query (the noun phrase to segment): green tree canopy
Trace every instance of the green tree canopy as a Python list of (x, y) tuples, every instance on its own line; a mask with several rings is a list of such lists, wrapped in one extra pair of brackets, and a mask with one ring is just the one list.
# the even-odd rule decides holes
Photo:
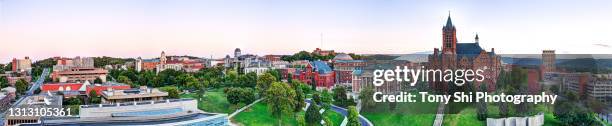
[(180, 98), (179, 94), (180, 92), (178, 88), (174, 86), (165, 86), (167, 87), (163, 87), (159, 89), (168, 93), (168, 98), (175, 99), (176, 99)]
[(91, 90), (88, 97), (89, 97), (89, 103), (92, 104), (97, 104), (101, 103), (101, 100), (100, 95), (99, 97), (96, 91), (97, 90)]
[(282, 120), (282, 116), (291, 112), (296, 101), (294, 101), (296, 95), (294, 90), (288, 86), (288, 84), (281, 82), (273, 82), (270, 86), (266, 92), (268, 97), (266, 99), (268, 106), (268, 111), (279, 121), (279, 125), (280, 125)]
[(294, 112), (298, 112), (302, 111), (302, 108), (306, 106), (305, 99), (305, 95), (301, 89), (300, 87), (296, 86), (294, 86), (294, 89), (296, 93), (295, 99), (296, 103), (294, 107)]
[(117, 81), (120, 83), (124, 83), (130, 85), (132, 87), (137, 87), (139, 86), (135, 84), (126, 76), (118, 76)]
[(256, 88), (259, 94), (263, 96), (261, 97), (265, 97), (265, 93), (268, 89), (272, 83), (277, 81), (275, 77), (271, 74), (269, 73), (265, 73), (259, 77), (257, 81), (257, 85)]
[(319, 126), (320, 122), (322, 118), (322, 116), (319, 112), (319, 110), (320, 110), (318, 106), (314, 104), (311, 104), (306, 111), (305, 116), (306, 124), (310, 126)]
[(15, 84), (16, 90), (16, 91), (18, 94), (22, 94), (26, 92), (29, 85), (27, 81), (24, 79), (20, 79), (18, 80), (17, 80)]
[(348, 121), (347, 126), (361, 126), (361, 123), (359, 121), (359, 114), (355, 107), (356, 106), (349, 106), (348, 109)]
[(361, 90), (359, 98), (363, 107), (370, 107), (374, 106), (375, 103), (372, 96), (374, 96), (374, 91), (372, 87), (370, 86), (366, 86)]

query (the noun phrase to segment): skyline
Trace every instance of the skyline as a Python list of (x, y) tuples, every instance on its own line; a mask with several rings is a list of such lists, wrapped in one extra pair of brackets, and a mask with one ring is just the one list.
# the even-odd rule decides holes
[[(292, 54), (302, 50), (311, 51), (316, 48), (333, 49), (339, 52), (350, 52), (360, 54), (406, 54), (433, 50), (441, 46), (441, 30), (449, 13), (457, 30), (459, 42), (473, 42), (474, 34), (479, 33), (481, 46), (487, 50), (494, 48), (497, 53), (539, 54), (544, 49), (554, 49), (560, 54), (611, 54), (612, 39), (608, 37), (612, 30), (612, 17), (605, 12), (612, 12), (612, 1), (445, 1), (319, 1), (247, 1), (243, 0), (217, 1), (185, 1), (145, 0), (123, 1), (118, 0), (104, 1), (88, 1), (66, 0), (51, 1), (37, 0), (28, 1), (12, 0), (1, 0), (0, 5), (0, 40), (5, 48), (0, 48), (0, 62), (5, 63), (14, 58), (21, 58), (28, 56), (35, 60), (57, 56), (71, 57), (78, 56), (88, 56), (137, 57), (150, 58), (157, 57), (161, 51), (166, 51), (168, 55), (188, 55), (219, 58), (233, 53), (234, 48), (241, 48), (243, 52), (260, 55), (271, 54)], [(323, 42), (321, 46), (321, 33)]]

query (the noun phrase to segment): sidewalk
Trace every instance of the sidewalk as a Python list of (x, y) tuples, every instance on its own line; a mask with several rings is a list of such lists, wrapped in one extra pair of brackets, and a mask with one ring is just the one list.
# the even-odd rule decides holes
[[(228, 119), (230, 119), (234, 116), (243, 111), (249, 108), (259, 102), (265, 99), (266, 98), (263, 98), (259, 99), (250, 104), (239, 109), (234, 112), (228, 116)], [(238, 126), (238, 125), (232, 122), (230, 121), (232, 120), (229, 121), (231, 126)]]
[(442, 126), (443, 121), (444, 113), (445, 104), (441, 102), (438, 107), (437, 114), (436, 113), (436, 118), (435, 118), (433, 126)]

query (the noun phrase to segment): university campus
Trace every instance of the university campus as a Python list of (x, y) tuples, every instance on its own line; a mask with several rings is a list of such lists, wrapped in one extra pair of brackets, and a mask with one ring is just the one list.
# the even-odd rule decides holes
[[(486, 18), (491, 12), (471, 9), (469, 5), (508, 5), (493, 2), (477, 3), (446, 3), (443, 10), (426, 8), (438, 3), (407, 1), (394, 3), (346, 2), (301, 2), (241, 1), (235, 3), (227, 1), (183, 1), (175, 3), (167, 1), (93, 2), (60, 1), (65, 4), (42, 3), (6, 0), (0, 2), (0, 29), (0, 39), (6, 46), (0, 49), (0, 126), (85, 125), (177, 125), (218, 126), (454, 126), (579, 126), (612, 125), (612, 53), (609, 45), (612, 41), (605, 35), (593, 44), (585, 42), (566, 45), (564, 40), (574, 40), (574, 36), (565, 36), (554, 28), (545, 30), (524, 28), (545, 36), (552, 35), (551, 41), (532, 36), (533, 32), (516, 32), (504, 17)], [(377, 100), (406, 93), (425, 94), (413, 97), (420, 100), (423, 96), (481, 93), (493, 95), (555, 95), (552, 102), (495, 102), (476, 101), (462, 102), (381, 102)], [(397, 77), (410, 75), (400, 74), (400, 66), (406, 69), (455, 70), (478, 70), (478, 79), (467, 76), (467, 72), (453, 75), (478, 80), (456, 84), (456, 78), (449, 81), (435, 81), (391, 79), (376, 81), (382, 74), (391, 75), (397, 67)], [(505, 9), (506, 15), (515, 16), (528, 13), (501, 6), (498, 11)], [(432, 11), (423, 15), (407, 10), (395, 10), (405, 6)], [(586, 2), (576, 6), (610, 7), (594, 2)], [(422, 77), (445, 78), (441, 73), (424, 73)], [(383, 13), (393, 11), (392, 15), (404, 15), (412, 18), (385, 17)], [(509, 42), (523, 39), (514, 35), (521, 35), (539, 41)], [(323, 10), (308, 12), (306, 7), (319, 7)], [(603, 24), (603, 32), (611, 33), (609, 24)], [(592, 49), (570, 50), (585, 44)], [(399, 29), (416, 29), (419, 33), (411, 31), (391, 32)], [(375, 71), (388, 69), (392, 73), (381, 72), (378, 76)], [(395, 19), (400, 21), (383, 21), (376, 18)], [(560, 7), (568, 6), (573, 2), (563, 2)], [(414, 21), (416, 17), (427, 17), (422, 21)], [(408, 4), (420, 4), (428, 7), (418, 7)], [(42, 24), (38, 19), (50, 19)], [(479, 23), (496, 21), (500, 24)]]

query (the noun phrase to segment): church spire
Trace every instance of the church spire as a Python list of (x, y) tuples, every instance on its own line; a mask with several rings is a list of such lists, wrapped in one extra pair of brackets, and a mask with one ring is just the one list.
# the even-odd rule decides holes
[(475, 43), (479, 43), (479, 39), (478, 34), (477, 32), (475, 38)]
[(446, 27), (452, 27), (453, 26), (452, 23), (450, 14), (450, 10), (448, 16), (447, 20)]

